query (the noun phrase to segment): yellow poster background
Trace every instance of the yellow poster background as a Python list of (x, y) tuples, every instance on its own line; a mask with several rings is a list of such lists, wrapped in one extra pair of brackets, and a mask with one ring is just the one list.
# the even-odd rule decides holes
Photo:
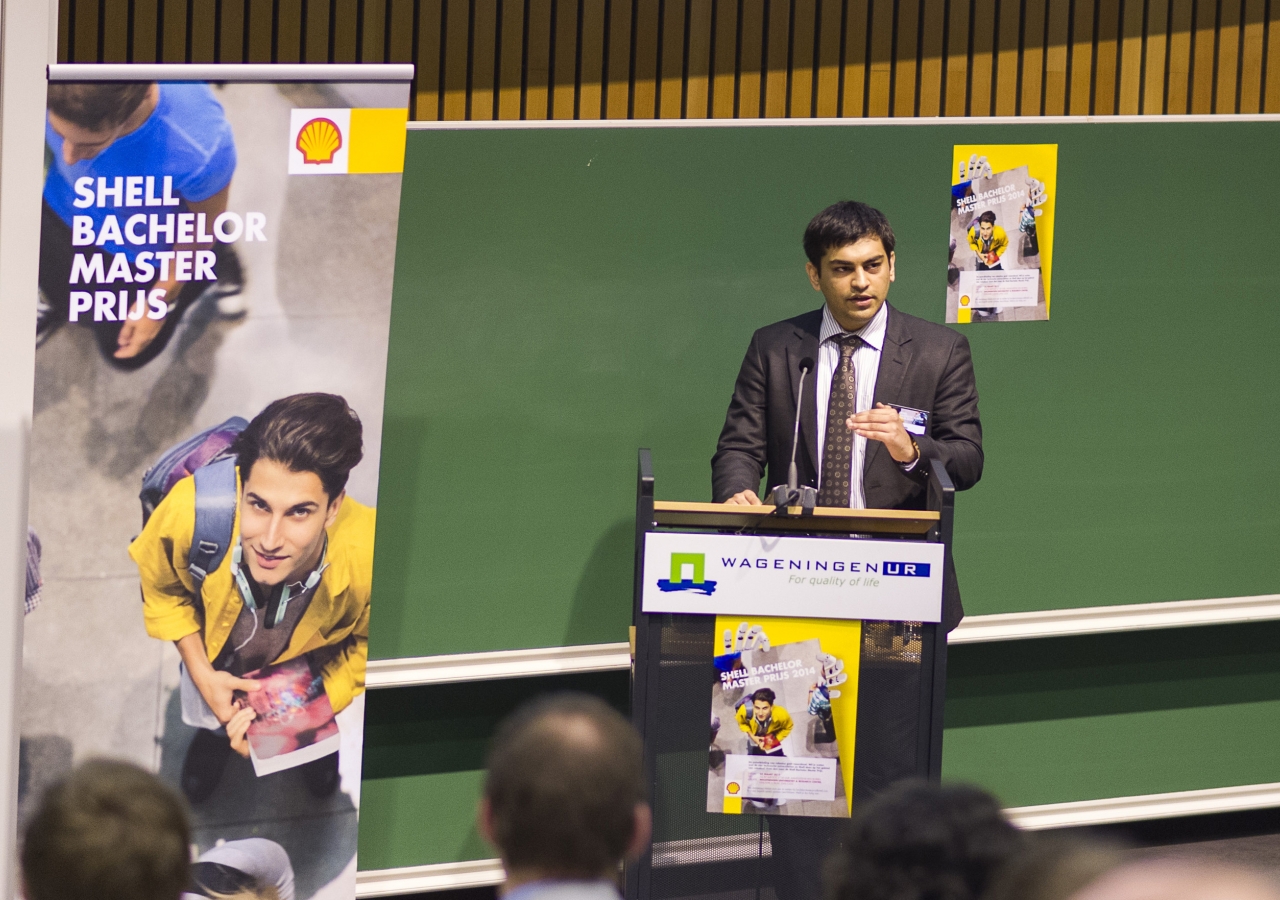
[[(736, 632), (741, 622), (762, 626), (772, 646), (818, 638), (823, 652), (842, 659), (847, 680), (836, 688), (841, 695), (831, 700), (832, 717), (836, 730), (840, 768), (843, 780), (846, 802), (851, 803), (854, 769), (854, 752), (856, 737), (858, 678), (862, 633), (862, 621), (804, 618), (721, 616), (716, 617), (716, 641), (718, 647), (725, 631)], [(742, 801), (738, 798), (726, 798), (724, 813), (742, 813)]]

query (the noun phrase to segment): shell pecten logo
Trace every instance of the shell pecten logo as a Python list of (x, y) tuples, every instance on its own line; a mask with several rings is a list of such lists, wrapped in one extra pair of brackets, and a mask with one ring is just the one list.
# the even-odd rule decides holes
[(299, 130), (295, 145), (302, 155), (304, 164), (311, 164), (315, 165), (332, 163), (334, 156), (343, 144), (342, 134), (338, 125), (327, 117), (316, 117), (309, 121)]
[(731, 795), (736, 795), (742, 790), (738, 782), (729, 782), (726, 786), (726, 792)]

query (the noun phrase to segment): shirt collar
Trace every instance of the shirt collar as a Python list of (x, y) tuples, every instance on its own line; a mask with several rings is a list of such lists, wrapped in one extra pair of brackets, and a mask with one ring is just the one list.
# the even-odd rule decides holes
[[(887, 327), (888, 307), (886, 301), (881, 307), (871, 321), (861, 328), (851, 333), (856, 334), (866, 343), (878, 352), (882, 349), (884, 339)], [(819, 338), (819, 344), (840, 335), (846, 333), (830, 312), (830, 308), (824, 302), (823, 309), (823, 315)]]

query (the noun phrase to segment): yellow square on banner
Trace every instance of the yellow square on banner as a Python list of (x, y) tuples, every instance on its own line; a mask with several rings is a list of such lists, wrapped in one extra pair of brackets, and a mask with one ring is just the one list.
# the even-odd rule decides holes
[(350, 145), (347, 170), (349, 174), (399, 173), (403, 171), (408, 113), (407, 108), (353, 108), (350, 112)]

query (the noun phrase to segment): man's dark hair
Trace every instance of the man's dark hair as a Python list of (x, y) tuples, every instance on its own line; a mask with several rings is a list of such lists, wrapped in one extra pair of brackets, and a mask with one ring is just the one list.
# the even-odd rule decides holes
[(28, 900), (178, 900), (188, 881), (190, 861), (190, 830), (182, 799), (157, 777), (133, 765), (111, 760), (89, 760), (48, 790), (26, 828), (20, 857)]
[(772, 689), (766, 688), (760, 688), (752, 694), (752, 701), (763, 700), (767, 702), (771, 705), (775, 704), (776, 694)]
[(964, 785), (938, 785), (915, 780), (897, 784), (864, 806), (850, 823), (841, 849), (827, 862), (827, 900), (976, 900), (985, 892), (998, 869), (1026, 847), (1026, 837), (1006, 819), (994, 797), (975, 787)]
[(895, 240), (893, 231), (886, 217), (878, 210), (864, 203), (856, 201), (842, 201), (825, 208), (811, 220), (804, 233), (803, 244), (806, 256), (815, 267), (821, 267), (821, 261), (828, 250), (837, 249), (870, 237), (879, 238), (887, 254), (894, 252)]
[(237, 454), (242, 480), (247, 482), (253, 465), (261, 458), (272, 460), (295, 472), (313, 472), (319, 477), (330, 502), (345, 488), (350, 471), (362, 460), (362, 426), (358, 416), (341, 396), (323, 393), (294, 394), (274, 401), (255, 417), (230, 448)]
[(997, 218), (994, 212), (990, 210), (987, 210), (980, 214), (978, 218), (978, 222), (987, 222), (994, 225)]
[(48, 85), (47, 104), (50, 111), (78, 126), (96, 131), (120, 126), (138, 109), (151, 87), (152, 82), (53, 82)]
[(645, 797), (640, 738), (627, 720), (604, 703), (588, 695), (564, 693), (533, 701), (516, 711), (501, 724), (493, 740), (483, 792), (489, 806), (494, 841), (509, 869), (531, 869), (556, 876), (594, 879), (612, 871), (622, 860), (634, 836), (635, 808)]

